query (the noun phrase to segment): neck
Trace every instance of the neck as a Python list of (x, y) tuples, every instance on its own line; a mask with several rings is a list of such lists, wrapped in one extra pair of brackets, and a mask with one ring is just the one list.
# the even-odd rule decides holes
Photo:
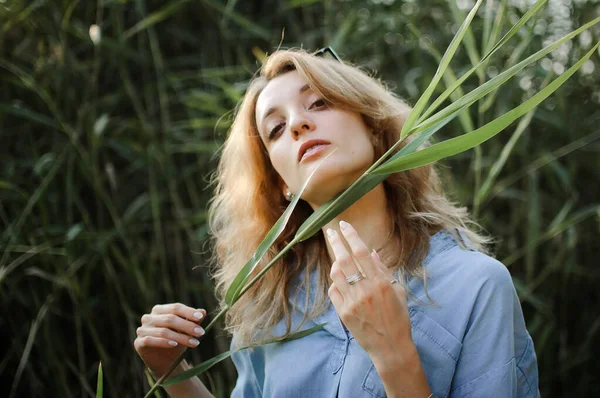
[[(374, 249), (378, 251), (384, 247), (389, 241), (392, 230), (392, 221), (389, 216), (387, 210), (387, 201), (383, 185), (384, 184), (380, 184), (369, 192), (327, 224), (321, 229), (326, 237), (326, 230), (330, 228), (341, 234), (339, 227), (339, 221), (345, 221), (351, 224), (365, 244), (370, 250)], [(325, 241), (331, 262), (335, 261), (335, 257), (327, 239)], [(350, 248), (346, 245), (347, 249), (351, 253)]]

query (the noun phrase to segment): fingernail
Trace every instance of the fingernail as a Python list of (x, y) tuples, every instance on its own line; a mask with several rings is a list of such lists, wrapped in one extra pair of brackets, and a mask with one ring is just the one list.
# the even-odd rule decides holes
[(379, 261), (380, 261), (380, 258), (378, 254), (375, 249), (373, 249), (372, 254), (375, 259)]
[(196, 339), (192, 339), (194, 338), (190, 339), (189, 338), (189, 343), (195, 346), (197, 346), (199, 343), (200, 342)]
[(202, 319), (203, 318), (203, 314), (201, 312), (197, 312), (193, 314), (194, 317), (198, 319)]
[(194, 329), (194, 333), (198, 335), (203, 335), (204, 333), (204, 329), (199, 327), (198, 327)]
[(333, 237), (335, 235), (335, 231), (333, 229), (329, 228), (327, 229), (327, 233), (329, 237)]
[(340, 227), (342, 230), (346, 230), (350, 225), (346, 222), (344, 221), (340, 221), (339, 223)]
[(175, 341), (170, 340), (169, 342), (168, 340), (168, 344), (172, 346), (176, 346), (179, 344)]

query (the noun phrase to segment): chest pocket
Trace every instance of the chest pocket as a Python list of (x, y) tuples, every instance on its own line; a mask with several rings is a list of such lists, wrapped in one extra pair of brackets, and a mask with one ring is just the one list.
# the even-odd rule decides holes
[[(435, 397), (448, 397), (456, 365), (463, 345), (443, 327), (423, 312), (411, 307), (409, 311), (413, 341), (416, 347), (430, 387)], [(371, 396), (378, 398), (385, 398), (386, 394), (381, 380), (374, 366), (371, 365), (362, 383), (363, 390)]]

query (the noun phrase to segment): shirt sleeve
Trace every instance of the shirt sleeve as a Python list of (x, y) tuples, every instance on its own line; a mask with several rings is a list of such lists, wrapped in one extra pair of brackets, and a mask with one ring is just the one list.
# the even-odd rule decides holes
[(470, 287), (478, 290), (462, 343), (462, 348), (457, 365), (450, 395), (454, 398), (481, 397), (511, 397), (526, 398), (539, 397), (537, 361), (532, 340), (526, 328), (519, 299), (509, 272), (503, 264), (478, 252), (477, 262), (481, 262), (477, 268), (476, 275), (469, 275)]

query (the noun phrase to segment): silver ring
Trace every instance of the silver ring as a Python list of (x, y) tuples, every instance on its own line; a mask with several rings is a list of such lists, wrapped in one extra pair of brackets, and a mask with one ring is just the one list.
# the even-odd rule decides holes
[(391, 284), (399, 283), (399, 280), (395, 278), (391, 280), (390, 283)]
[(364, 279), (361, 273), (359, 272), (358, 272), (346, 278), (346, 280), (349, 285), (353, 285), (359, 281), (363, 279)]

